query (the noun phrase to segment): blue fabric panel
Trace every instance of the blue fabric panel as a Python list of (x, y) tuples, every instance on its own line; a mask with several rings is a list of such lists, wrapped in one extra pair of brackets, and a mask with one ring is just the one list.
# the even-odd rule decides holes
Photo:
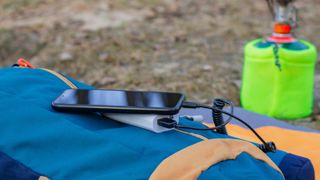
[[(268, 165), (263, 162), (264, 161), (256, 160), (250, 160), (250, 156), (246, 153), (241, 153), (236, 159), (237, 161), (232, 160), (228, 160), (222, 161), (219, 165), (215, 165), (211, 167), (200, 175), (198, 179), (201, 180), (213, 179), (226, 180), (234, 179), (241, 180), (256, 179), (263, 180), (267, 180), (271, 179), (270, 177), (274, 180), (283, 179), (279, 172), (272, 170), (267, 167)], [(245, 168), (236, 168), (238, 167), (247, 167)], [(267, 173), (269, 176), (265, 176)]]
[(279, 169), (280, 167), (287, 180), (313, 180), (315, 179), (315, 175), (313, 166), (310, 160), (306, 158), (299, 156), (291, 154), (286, 154), (283, 159), (281, 163), (279, 165)]
[(1, 152), (0, 153), (0, 179), (3, 180), (39, 180), (37, 179), (41, 176), (37, 173), (36, 173), (19, 162), (11, 158), (5, 154)]

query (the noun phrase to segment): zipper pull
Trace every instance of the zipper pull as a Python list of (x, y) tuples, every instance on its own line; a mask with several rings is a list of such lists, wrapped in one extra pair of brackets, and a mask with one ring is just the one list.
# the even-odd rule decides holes
[(12, 66), (15, 66), (29, 68), (35, 68), (30, 62), (22, 58), (19, 58), (16, 64)]

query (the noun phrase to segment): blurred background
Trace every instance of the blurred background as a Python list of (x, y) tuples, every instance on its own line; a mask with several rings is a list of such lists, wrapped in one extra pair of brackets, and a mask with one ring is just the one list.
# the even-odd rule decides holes
[[(213, 97), (224, 97), (232, 100), (239, 105), (239, 101), (243, 56), (243, 45), (250, 40), (268, 36), (272, 31), (272, 18), (265, 0), (132, 0), (128, 1), (124, 0), (0, 0), (0, 66), (8, 66), (14, 63), (18, 58), (23, 57), (36, 66), (52, 69), (99, 88), (131, 89), (140, 90), (175, 91), (184, 92), (189, 99), (205, 103), (210, 103)], [(316, 45), (320, 50), (320, 0), (297, 0), (296, 6), (299, 10), (299, 28), (296, 32), (297, 38), (306, 39)], [(319, 117), (319, 95), (320, 71), (319, 66), (316, 75), (316, 103), (314, 115), (310, 118), (294, 122), (302, 125), (320, 129)]]

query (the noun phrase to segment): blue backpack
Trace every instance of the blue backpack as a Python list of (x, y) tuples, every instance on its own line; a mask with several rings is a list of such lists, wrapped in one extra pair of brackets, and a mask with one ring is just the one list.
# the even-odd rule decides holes
[[(156, 179), (274, 179), (283, 179), (287, 175), (282, 172), (294, 170), (283, 160), (290, 154), (280, 151), (265, 154), (252, 143), (209, 131), (174, 130), (158, 134), (153, 132), (107, 119), (95, 114), (64, 113), (53, 110), (50, 103), (65, 90), (71, 88), (91, 89), (92, 87), (47, 69), (25, 68), (0, 68), (0, 179)], [(201, 123), (190, 121), (181, 117), (180, 122), (185, 125), (197, 127), (205, 127)]]

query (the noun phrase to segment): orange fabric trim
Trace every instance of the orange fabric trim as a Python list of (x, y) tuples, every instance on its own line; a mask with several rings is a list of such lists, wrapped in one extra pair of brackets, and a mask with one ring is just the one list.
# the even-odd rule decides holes
[[(305, 157), (310, 159), (314, 167), (316, 179), (320, 179), (320, 134), (318, 133), (305, 132), (286, 129), (270, 126), (267, 126), (255, 129), (265, 140), (270, 141), (274, 141), (278, 149), (280, 149), (290, 153)], [(236, 137), (254, 142), (260, 143), (259, 141), (252, 132), (244, 128), (240, 127), (236, 125), (228, 125), (227, 128), (229, 135)]]
[(42, 68), (41, 69), (50, 73), (57, 77), (65, 83), (71, 88), (74, 89), (78, 89), (78, 87), (66, 78), (60, 74), (54, 71), (48, 69)]
[(177, 131), (185, 134), (190, 135), (203, 140), (207, 140), (209, 139), (201, 135), (189, 132), (178, 129), (174, 129)]
[(249, 154), (255, 158), (263, 161), (280, 173), (282, 174), (281, 170), (275, 165), (271, 159), (260, 150), (256, 147), (250, 143), (245, 141), (232, 139), (214, 139), (210, 140), (205, 140), (190, 146), (174, 154), (163, 161), (160, 164), (155, 170), (150, 177), (150, 180), (177, 179), (185, 180), (186, 179), (196, 179), (202, 172), (206, 170), (213, 165), (222, 161), (230, 159), (235, 159), (240, 153), (245, 152)]
[(51, 180), (49, 178), (44, 176), (40, 176), (38, 180)]

